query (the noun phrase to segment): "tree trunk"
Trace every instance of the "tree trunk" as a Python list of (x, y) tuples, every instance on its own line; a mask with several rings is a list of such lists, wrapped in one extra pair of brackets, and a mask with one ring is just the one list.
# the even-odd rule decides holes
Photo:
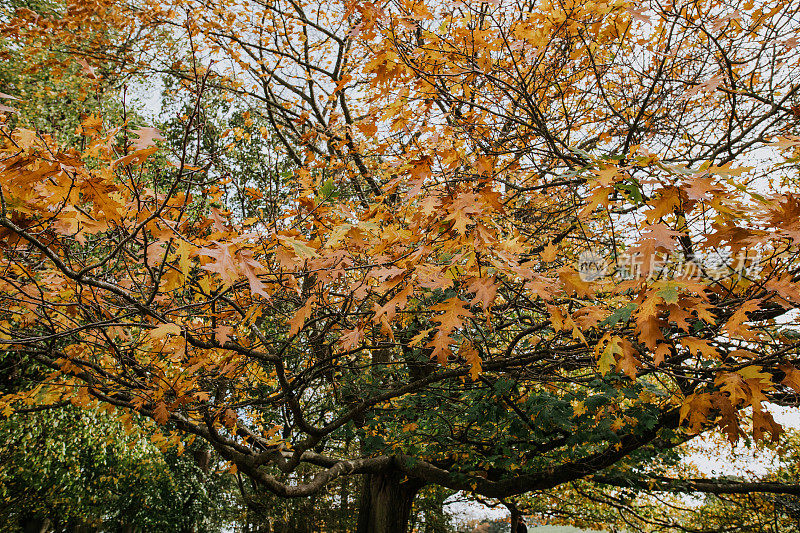
[(68, 521), (66, 531), (69, 533), (95, 533), (98, 531), (98, 527), (88, 524), (84, 523), (79, 519), (72, 518)]
[(38, 517), (31, 515), (26, 515), (21, 521), (22, 530), (26, 533), (45, 533), (51, 528), (51, 521), (47, 518)]
[(365, 475), (361, 495), (357, 528), (356, 533), (407, 533), (408, 523), (414, 499), (423, 483), (417, 480), (407, 480), (403, 474), (394, 471), (390, 471), (385, 473)]
[(521, 513), (515, 506), (511, 506), (509, 509), (511, 513), (511, 533), (518, 533), (518, 527), (519, 520)]
[(346, 531), (349, 520), (349, 495), (350, 479), (346, 477), (341, 479), (342, 484), (341, 485), (339, 498), (340, 500), (340, 510), (338, 524), (340, 531)]

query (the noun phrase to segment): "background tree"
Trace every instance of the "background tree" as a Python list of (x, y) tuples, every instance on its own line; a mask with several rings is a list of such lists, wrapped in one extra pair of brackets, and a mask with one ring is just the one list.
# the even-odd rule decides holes
[[(772, 494), (746, 490), (734, 493), (709, 493), (699, 497), (690, 480), (701, 477), (696, 467), (689, 466), (686, 461), (664, 466), (664, 477), (677, 474), (685, 480), (683, 486), (660, 485), (658, 477), (646, 486), (626, 482), (624, 478), (608, 479), (601, 477), (574, 483), (552, 491), (531, 494), (519, 499), (517, 503), (524, 513), (541, 522), (557, 524), (569, 524), (592, 529), (646, 532), (667, 531), (708, 532), (728, 529), (738, 531), (794, 531), (798, 529), (797, 494)], [(758, 462), (770, 465), (768, 474), (755, 475), (747, 472), (749, 463), (753, 462), (752, 451), (720, 453), (729, 470), (738, 467), (742, 472), (725, 477), (729, 482), (786, 483), (794, 483), (798, 476), (795, 465), (798, 451), (796, 430), (782, 434), (780, 441), (767, 449)]]
[[(720, 426), (732, 442), (742, 437), (745, 418), (756, 441), (777, 439), (781, 432), (764, 402), (796, 406), (799, 386), (793, 311), (797, 305), (796, 152), (795, 5), (706, 1), (686, 3), (425, 3), (179, 2), (81, 11), (81, 24), (71, 11), (52, 24), (20, 12), (5, 29), (28, 38), (68, 33), (45, 42), (77, 54), (93, 54), (93, 42), (75, 38), (83, 27), (116, 25), (118, 35), (137, 35), (117, 61), (119, 71), (169, 73), (187, 99), (178, 146), (157, 157), (157, 130), (84, 121), (82, 150), (63, 149), (48, 137), (7, 125), (0, 181), (3, 197), (2, 342), (23, 367), (35, 362), (52, 370), (32, 392), (4, 396), (6, 413), (33, 402), (107, 403), (150, 416), (167, 430), (200, 437), (257, 484), (281, 497), (312, 496), (338, 477), (364, 474), (358, 531), (405, 531), (417, 493), (427, 484), (500, 498), (602, 475), (637, 488), (656, 478), (646, 467), (710, 427)], [(278, 189), (285, 201), (270, 213), (231, 202), (213, 150), (202, 142), (209, 128), (202, 102), (216, 90), (267, 123), (287, 166)], [(692, 480), (694, 491), (792, 493), (797, 484)], [(684, 487), (688, 480), (667, 478), (662, 485)], [(594, 279), (608, 261), (614, 274)], [(300, 468), (311, 468), (313, 478), (298, 478)]]
[(196, 531), (219, 531), (236, 516), (232, 479), (197, 465), (190, 448), (181, 456), (174, 449), (163, 452), (149, 440), (148, 432), (136, 424), (127, 431), (112, 415), (70, 408), (30, 413), (4, 421), (0, 427), (3, 438), (0, 456), (0, 514), (6, 531)]

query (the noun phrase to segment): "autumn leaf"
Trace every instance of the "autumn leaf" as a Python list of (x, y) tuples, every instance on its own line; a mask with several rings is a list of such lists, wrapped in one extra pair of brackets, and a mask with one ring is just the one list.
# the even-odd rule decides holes
[(455, 200), (450, 207), (450, 212), (444, 220), (453, 222), (453, 228), (462, 235), (466, 234), (467, 225), (474, 223), (473, 216), (482, 212), (482, 204), (478, 199), (478, 195), (471, 193), (461, 193)]
[(681, 339), (680, 343), (687, 348), (692, 355), (697, 356), (703, 355), (709, 358), (715, 359), (719, 357), (719, 353), (714, 345), (708, 340), (688, 336)]
[(374, 137), (377, 132), (377, 125), (373, 121), (369, 121), (365, 120), (357, 123), (357, 127), (365, 136), (370, 137)]
[(155, 328), (150, 331), (150, 336), (155, 339), (162, 339), (170, 335), (176, 336), (181, 335), (181, 329), (179, 325), (172, 323), (166, 323), (168, 324), (163, 324)]
[(296, 335), (302, 329), (306, 322), (311, 316), (313, 305), (313, 301), (310, 297), (302, 307), (298, 308), (291, 319), (289, 321), (289, 335), (292, 336)]
[(191, 264), (191, 255), (194, 247), (189, 241), (181, 240), (178, 245), (177, 251), (176, 252), (179, 257), (179, 267), (184, 278), (188, 277)]
[(745, 324), (749, 319), (747, 315), (759, 309), (761, 304), (760, 300), (749, 300), (740, 305), (730, 317), (725, 324), (725, 329), (733, 336), (748, 339), (752, 337), (750, 330)]
[(463, 357), (470, 368), (470, 377), (473, 381), (477, 381), (482, 371), (482, 360), (477, 350), (470, 341), (465, 341), (459, 349), (458, 356)]
[(783, 427), (775, 421), (773, 416), (769, 411), (757, 410), (759, 411), (754, 410), (752, 415), (753, 427), (753, 439), (757, 441), (766, 440), (767, 436), (770, 442), (775, 443), (783, 431)]
[(800, 136), (790, 135), (784, 136), (777, 136), (771, 144), (777, 147), (784, 148), (792, 148), (800, 146)]
[(781, 384), (791, 388), (796, 392), (800, 393), (800, 371), (794, 365), (788, 364), (785, 364), (778, 367), (784, 374), (784, 378), (782, 379)]
[(635, 380), (638, 374), (638, 369), (641, 365), (641, 362), (637, 356), (638, 352), (632, 343), (628, 340), (623, 338), (619, 344), (619, 352), (616, 354), (617, 358), (616, 365), (618, 369), (628, 376), (631, 380)]
[(489, 309), (496, 298), (498, 287), (494, 280), (487, 278), (473, 278), (468, 285), (468, 291), (475, 294), (470, 303), (472, 305), (480, 304), (482, 309), (485, 311)]
[(405, 306), (408, 298), (414, 289), (411, 285), (406, 285), (403, 289), (396, 294), (392, 299), (382, 306), (377, 304), (378, 303), (373, 304), (374, 315), (372, 321), (379, 324), (382, 320), (390, 321), (393, 320), (396, 314), (398, 307), (401, 308)]
[(669, 251), (673, 250), (678, 247), (675, 239), (681, 235), (681, 233), (670, 229), (663, 223), (657, 223), (646, 226), (642, 238), (654, 241), (656, 247)]
[(617, 336), (612, 336), (606, 335), (603, 340), (597, 344), (595, 349), (598, 361), (598, 367), (602, 375), (608, 374), (613, 366), (616, 365), (616, 356), (622, 353), (622, 339)]
[(155, 141), (164, 141), (166, 140), (161, 134), (158, 129), (149, 127), (143, 127), (131, 131), (138, 136), (130, 142), (134, 151), (143, 151), (155, 146)]
[(215, 241), (215, 247), (211, 248), (203, 248), (196, 251), (196, 255), (207, 256), (213, 259), (213, 263), (201, 266), (201, 269), (211, 272), (219, 274), (224, 285), (229, 286), (234, 284), (240, 277), (234, 258), (230, 250), (230, 245), (225, 244)]
[(237, 252), (235, 260), (238, 260), (238, 267), (240, 271), (243, 271), (244, 275), (247, 280), (252, 294), (256, 294), (262, 296), (265, 300), (270, 301), (271, 297), (264, 282), (259, 277), (259, 272), (265, 271), (265, 267), (259, 262), (253, 258), (252, 251), (248, 250), (241, 250)]
[(437, 360), (439, 364), (443, 365), (446, 364), (448, 358), (452, 353), (449, 346), (454, 340), (441, 330), (437, 331), (432, 340), (425, 345), (428, 348), (432, 348), (431, 357)]
[(235, 328), (228, 326), (220, 325), (215, 328), (214, 333), (214, 337), (217, 342), (222, 346), (230, 339), (231, 335)]
[(735, 405), (748, 400), (750, 396), (749, 388), (740, 374), (733, 372), (721, 372), (715, 379), (715, 383), (722, 391), (727, 393), (732, 404)]
[(707, 423), (712, 407), (712, 396), (707, 393), (695, 393), (688, 396), (684, 401), (680, 409), (680, 418), (681, 422), (688, 421), (689, 429), (694, 434), (699, 433), (703, 430)]
[(169, 419), (170, 413), (166, 406), (165, 402), (161, 401), (156, 404), (156, 406), (153, 411), (153, 417), (155, 421), (159, 424), (165, 424)]
[(616, 182), (618, 177), (623, 177), (618, 168), (614, 166), (607, 166), (606, 168), (593, 170), (593, 172), (597, 177), (597, 181), (600, 185), (605, 186), (609, 186)]
[(233, 409), (228, 408), (223, 411), (221, 418), (224, 426), (231, 428), (235, 427), (238, 417), (236, 413)]
[(339, 339), (339, 343), (344, 350), (350, 351), (356, 349), (359, 345), (364, 335), (364, 330), (359, 327), (353, 328), (355, 329), (343, 331)]
[(301, 259), (309, 259), (315, 257), (317, 254), (316, 250), (304, 242), (294, 237), (278, 235), (278, 239), (291, 250)]
[(475, 316), (466, 307), (466, 303), (457, 297), (452, 297), (442, 303), (435, 305), (431, 309), (437, 311), (443, 311), (442, 315), (438, 315), (433, 319), (440, 324), (439, 331), (446, 334), (463, 325), (463, 318)]
[(82, 58), (78, 58), (76, 61), (81, 67), (84, 74), (90, 79), (95, 80), (99, 79), (99, 77), (96, 73), (94, 68), (88, 64), (86, 60)]
[(734, 168), (729, 164), (722, 166), (711, 166), (706, 169), (709, 173), (728, 176), (739, 176), (744, 173), (751, 171), (755, 167), (738, 167)]
[(689, 185), (684, 188), (690, 200), (695, 200), (706, 201), (712, 198), (714, 194), (722, 191), (713, 178), (701, 177), (696, 177), (691, 180)]
[(554, 243), (548, 243), (544, 248), (540, 255), (543, 261), (548, 262), (554, 262), (557, 256), (558, 248)]

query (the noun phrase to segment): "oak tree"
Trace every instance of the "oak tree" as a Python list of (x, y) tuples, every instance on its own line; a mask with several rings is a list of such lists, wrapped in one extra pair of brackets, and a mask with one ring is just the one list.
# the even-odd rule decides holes
[[(760, 443), (782, 434), (767, 404), (797, 407), (800, 384), (795, 326), (798, 302), (798, 162), (797, 5), (789, 1), (494, 1), (484, 2), (245, 0), (118, 3), (83, 0), (48, 14), (19, 9), (1, 28), (16, 43), (7, 54), (65, 54), (81, 62), (87, 85), (103, 81), (94, 64), (110, 65), (119, 76), (168, 76), (187, 107), (178, 117), (183, 132), (166, 146), (160, 130), (90, 115), (81, 122), (77, 149), (15, 121), (12, 96), (5, 93), (1, 187), (0, 343), (19, 364), (47, 367), (30, 390), (2, 397), (4, 415), (32, 404), (114, 405), (124, 421), (133, 410), (155, 419), (176, 443), (187, 434), (204, 439), (237, 470), (279, 497), (308, 497), (341, 476), (364, 475), (358, 531), (404, 531), (416, 492), (427, 483), (498, 499), (622, 471), (629, 483), (688, 483), (649, 472), (648, 466), (702, 432), (718, 427), (733, 443), (747, 434)], [(242, 108), (241, 123), (225, 132), (229, 145), (203, 143), (209, 127), (201, 103), (212, 90)], [(219, 163), (225, 151), (258, 135), (270, 140), (276, 164), (262, 175)], [(796, 492), (794, 482), (757, 487), (710, 479), (691, 481), (695, 490)], [(293, 475), (302, 466), (316, 472), (310, 479)]]

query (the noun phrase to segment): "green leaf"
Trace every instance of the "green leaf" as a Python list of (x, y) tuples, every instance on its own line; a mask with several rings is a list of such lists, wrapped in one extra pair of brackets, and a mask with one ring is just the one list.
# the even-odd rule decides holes
[(677, 303), (679, 294), (678, 288), (679, 288), (677, 284), (673, 282), (668, 282), (664, 287), (657, 291), (657, 294), (662, 297), (665, 303), (669, 304), (673, 304)]
[(323, 199), (335, 198), (339, 195), (339, 191), (337, 190), (333, 181), (330, 177), (329, 179), (324, 182), (318, 191), (318, 196)]
[(600, 326), (608, 326), (613, 327), (622, 322), (629, 322), (632, 313), (638, 306), (634, 303), (628, 303), (627, 305), (617, 310), (609, 316), (600, 322)]
[(614, 185), (616, 188), (626, 194), (629, 200), (635, 204), (639, 204), (644, 202), (644, 198), (638, 180), (634, 178), (629, 178)]

